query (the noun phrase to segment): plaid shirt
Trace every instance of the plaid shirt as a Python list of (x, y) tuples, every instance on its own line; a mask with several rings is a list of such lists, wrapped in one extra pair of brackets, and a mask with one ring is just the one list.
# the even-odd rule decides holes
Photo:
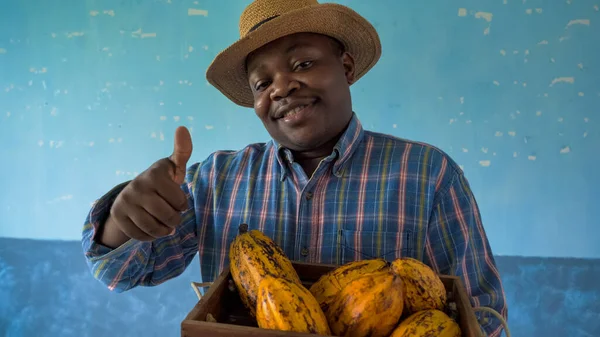
[[(198, 252), (203, 282), (212, 281), (228, 263), (228, 248), (242, 222), (252, 229), (258, 229), (273, 239), (292, 260), (315, 263), (340, 264), (363, 258), (383, 257), (389, 260), (398, 257), (412, 257), (422, 261), (440, 273), (461, 276), (474, 306), (490, 306), (506, 317), (507, 310), (502, 283), (481, 220), (478, 207), (467, 181), (458, 165), (443, 152), (429, 145), (363, 130), (358, 118), (354, 116), (331, 155), (321, 162), (312, 177), (307, 177), (290, 152), (273, 141), (250, 145), (239, 151), (221, 151), (213, 153), (204, 161), (189, 167), (183, 188), (188, 197), (189, 208), (175, 234), (150, 242), (129, 241), (113, 251), (91, 240), (95, 232), (108, 215), (112, 201), (126, 183), (118, 186), (97, 201), (91, 210), (83, 228), (83, 249), (93, 275), (112, 290), (123, 291), (139, 285), (146, 286), (156, 285), (180, 275)], [(498, 336), (501, 328), (497, 319), (485, 315), (480, 322), (487, 335)]]

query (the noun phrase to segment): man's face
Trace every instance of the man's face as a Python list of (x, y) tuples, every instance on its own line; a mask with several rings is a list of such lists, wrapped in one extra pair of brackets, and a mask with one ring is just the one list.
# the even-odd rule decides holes
[(352, 110), (349, 86), (354, 81), (354, 61), (348, 53), (342, 53), (328, 37), (316, 34), (302, 33), (284, 37), (269, 44), (256, 51), (247, 58), (247, 66), (249, 83), (254, 95), (254, 106), (256, 114), (262, 121), (270, 135), (282, 145), (294, 151), (310, 151), (330, 141), (342, 132), (352, 116)]

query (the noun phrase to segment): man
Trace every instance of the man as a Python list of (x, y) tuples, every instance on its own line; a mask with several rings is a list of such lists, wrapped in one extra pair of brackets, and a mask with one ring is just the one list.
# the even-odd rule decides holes
[[(236, 104), (253, 108), (272, 138), (271, 142), (249, 145), (239, 151), (217, 151), (201, 162), (186, 166), (192, 152), (192, 140), (186, 128), (176, 129), (174, 151), (170, 157), (159, 160), (133, 180), (115, 187), (92, 207), (83, 230), (83, 248), (93, 275), (112, 290), (123, 291), (140, 285), (153, 286), (180, 275), (198, 252), (203, 281), (212, 281), (228, 263), (228, 248), (241, 222), (260, 230), (275, 240), (292, 260), (337, 265), (362, 258), (381, 257), (388, 259), (404, 256), (420, 259), (439, 272), (461, 276), (475, 306), (489, 306), (506, 317), (507, 311), (502, 285), (481, 221), (476, 201), (460, 168), (446, 154), (432, 146), (363, 130), (352, 109), (350, 86), (375, 65), (382, 51), (376, 31), (365, 19), (346, 7), (334, 4), (319, 4), (314, 0), (257, 0), (247, 7), (240, 19), (241, 39), (218, 55), (207, 71), (208, 81)], [(481, 321), (483, 329), (490, 335), (499, 336), (500, 326), (496, 318)]]

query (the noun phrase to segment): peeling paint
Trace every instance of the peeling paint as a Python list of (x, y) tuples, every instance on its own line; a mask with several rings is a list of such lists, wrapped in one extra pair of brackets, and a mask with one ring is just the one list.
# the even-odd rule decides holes
[(463, 17), (467, 16), (467, 9), (465, 8), (459, 8), (458, 11), (458, 15), (459, 17)]
[(571, 150), (569, 146), (566, 146), (562, 148), (560, 150), (561, 155), (562, 154), (566, 154), (571, 152)]
[(491, 161), (489, 160), (483, 160), (479, 161), (480, 166), (485, 167), (489, 167), (491, 165)]
[(533, 155), (529, 155), (528, 158), (528, 160), (533, 161), (534, 161), (538, 158), (537, 157)]
[(543, 40), (539, 42), (538, 41), (538, 45), (548, 45), (549, 42), (547, 40)]
[(514, 131), (510, 131), (508, 132), (509, 136), (513, 137), (516, 136), (516, 132)]
[(573, 77), (556, 77), (558, 78), (554, 78), (551, 83), (550, 86), (551, 87), (558, 83), (565, 83), (574, 84), (575, 78)]
[(188, 8), (188, 16), (203, 16), (207, 17), (208, 15), (208, 11), (206, 10), (192, 8)]
[(148, 38), (154, 38), (158, 35), (154, 32), (148, 33), (142, 31), (142, 28), (139, 28), (139, 29), (131, 33), (131, 36), (135, 38), (143, 38), (141, 39)]
[(491, 22), (493, 17), (493, 14), (489, 12), (476, 12), (474, 16), (478, 19), (483, 19), (488, 22)]
[(70, 32), (66, 33), (67, 38), (80, 37), (85, 35), (85, 33), (81, 31), (82, 32)]
[(566, 29), (570, 27), (570, 26), (577, 25), (582, 25), (589, 26), (590, 24), (590, 20), (588, 19), (577, 19), (569, 21), (569, 22), (565, 28)]
[(7, 49), (3, 48), (0, 48), (0, 54), (6, 54), (7, 53)]
[(64, 195), (51, 200), (47, 201), (47, 204), (54, 204), (59, 202), (66, 201), (73, 199), (73, 195), (69, 194), (70, 195)]

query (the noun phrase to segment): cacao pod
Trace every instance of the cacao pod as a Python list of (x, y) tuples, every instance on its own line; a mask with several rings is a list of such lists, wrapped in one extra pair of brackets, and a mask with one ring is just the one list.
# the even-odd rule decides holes
[(257, 291), (259, 283), (263, 277), (270, 275), (287, 279), (293, 282), (302, 283), (291, 262), (285, 255), (281, 248), (267, 236), (258, 230), (247, 231), (247, 225), (243, 224), (240, 227), (240, 233), (233, 241), (230, 246), (229, 256), (230, 262), (230, 271), (240, 297), (243, 303), (249, 310), (252, 316), (255, 316)]
[(430, 336), (443, 337), (461, 337), (461, 330), (458, 324), (442, 311), (435, 309), (427, 309), (412, 314), (402, 321), (394, 330), (390, 337), (426, 337)]
[(389, 263), (383, 259), (368, 259), (366, 260), (360, 260), (346, 263), (321, 276), (310, 288), (310, 292), (314, 295), (322, 309), (325, 312), (338, 293), (349, 283), (362, 275), (384, 269)]
[(436, 309), (443, 310), (447, 301), (447, 294), (444, 285), (438, 275), (427, 265), (413, 258), (398, 258), (393, 261), (391, 265), (393, 272), (402, 277), (404, 286), (405, 308), (407, 314), (411, 314), (421, 310), (432, 309)]
[(402, 281), (401, 277), (395, 274), (387, 269), (363, 275), (348, 283), (336, 297), (327, 310), (326, 315), (331, 330), (336, 336), (357, 337), (387, 337), (397, 325), (403, 311), (404, 302)]
[(259, 328), (308, 333), (327, 336), (331, 334), (325, 315), (319, 306), (313, 295), (302, 285), (283, 278), (278, 278), (270, 276), (265, 276), (260, 280), (257, 299), (256, 317)]

